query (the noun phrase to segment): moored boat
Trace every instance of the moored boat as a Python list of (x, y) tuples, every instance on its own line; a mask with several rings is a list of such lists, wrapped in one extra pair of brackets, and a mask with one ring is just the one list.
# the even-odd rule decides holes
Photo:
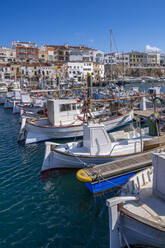
[(145, 142), (150, 141), (154, 138), (148, 135), (149, 129), (147, 128), (141, 130), (140, 133), (135, 130), (129, 132), (119, 131), (115, 133), (108, 134), (104, 125), (102, 124), (84, 124), (83, 137), (83, 141), (71, 142), (67, 144), (58, 144), (51, 142), (46, 142), (45, 146), (46, 145), (44, 161), (42, 167), (42, 171), (43, 171), (55, 168), (79, 168), (90, 167), (94, 165), (101, 164), (115, 160), (121, 157), (125, 157), (134, 156), (141, 153), (145, 152), (146, 147)]
[(15, 89), (12, 91), (7, 93), (6, 98), (4, 104), (4, 108), (13, 109), (14, 104), (19, 103), (21, 100), (21, 90), (19, 89)]
[[(61, 139), (79, 137), (83, 137), (83, 122), (84, 120), (83, 115), (81, 112), (82, 106), (74, 99), (61, 99), (57, 100), (48, 100), (47, 106), (48, 112), (48, 118), (36, 119), (27, 119), (25, 128), (26, 132), (25, 142), (26, 144), (41, 141), (53, 139)], [(113, 129), (127, 124), (133, 121), (133, 111), (129, 111), (125, 113), (117, 116), (105, 116), (101, 120), (98, 118), (98, 122), (104, 123), (106, 130), (109, 131)], [(91, 118), (101, 117), (101, 113), (97, 112), (97, 113), (93, 112), (95, 113), (91, 113)]]
[(145, 170), (140, 172), (131, 178), (123, 187), (121, 191), (121, 196), (112, 198), (107, 200), (107, 204), (109, 212), (110, 241), (110, 248), (139, 247), (152, 247), (163, 248), (165, 243), (165, 189), (164, 185), (165, 167), (165, 154), (164, 150), (158, 153), (154, 153), (152, 158), (153, 168), (151, 167)]

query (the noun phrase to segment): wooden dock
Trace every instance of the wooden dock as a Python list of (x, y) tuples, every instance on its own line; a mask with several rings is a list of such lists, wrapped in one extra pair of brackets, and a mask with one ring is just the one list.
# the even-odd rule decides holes
[(101, 181), (106, 180), (113, 177), (129, 173), (129, 172), (133, 172), (141, 170), (151, 165), (152, 163), (152, 154), (149, 152), (145, 153), (139, 155), (135, 155), (134, 157), (129, 157), (122, 159), (117, 160), (103, 164), (94, 166), (89, 168), (85, 168), (83, 169), (92, 180), (92, 183), (94, 183), (98, 181)]
[(134, 110), (134, 114), (136, 118), (137, 115), (137, 117), (144, 118), (149, 118), (153, 113), (154, 115), (154, 112), (153, 107), (152, 109), (142, 110)]
[[(137, 115), (137, 117), (144, 118), (150, 118), (151, 115), (154, 114), (154, 110), (152, 107), (151, 109), (143, 110), (134, 110), (134, 114), (136, 118)], [(163, 112), (162, 111), (162, 109), (160, 108), (156, 108), (156, 112), (159, 113)]]

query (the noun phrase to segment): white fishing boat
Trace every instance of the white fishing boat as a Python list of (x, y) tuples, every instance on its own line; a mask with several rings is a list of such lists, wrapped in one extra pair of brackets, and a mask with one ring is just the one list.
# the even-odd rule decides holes
[[(104, 125), (102, 124), (84, 124), (83, 141), (72, 142), (65, 144), (59, 144), (51, 142), (45, 142), (46, 147), (45, 151), (45, 155), (42, 167), (42, 171), (57, 168), (80, 168), (89, 167), (93, 165), (101, 164), (115, 160), (124, 157), (135, 156), (138, 154), (149, 151), (148, 150), (150, 146), (151, 148), (153, 144), (148, 144), (147, 141), (155, 140), (151, 136), (148, 135), (149, 129), (148, 127), (140, 130), (139, 131), (135, 130), (128, 132), (120, 131), (108, 134)], [(155, 141), (159, 142), (158, 141), (157, 136)]]
[(24, 139), (26, 144), (56, 138), (61, 138), (59, 137), (65, 138), (69, 137), (79, 132), (81, 124), (82, 124), (82, 120), (80, 120), (76, 117), (80, 114), (80, 106), (75, 99), (59, 99), (57, 100), (48, 100), (47, 103), (47, 111), (45, 114), (49, 117), (37, 118), (27, 118), (26, 116), (22, 116), (22, 123), (20, 131), (23, 135), (20, 136), (21, 140)]
[[(22, 126), (20, 132), (24, 135), (20, 135), (21, 139), (26, 139), (25, 144), (41, 141), (53, 139), (71, 138), (78, 137), (83, 137), (83, 121), (82, 106), (74, 99), (60, 99), (58, 100), (48, 100), (47, 104), (48, 114), (48, 118), (32, 119), (27, 119), (22, 122), (26, 124)], [(133, 120), (133, 110), (124, 114), (118, 116), (108, 117), (104, 117), (100, 122), (104, 123), (106, 130), (109, 131), (115, 128), (120, 126), (125, 125)], [(99, 116), (99, 112), (95, 112), (97, 113), (93, 113), (93, 117)]]
[(14, 115), (16, 113), (20, 113), (21, 109), (21, 107), (28, 105), (32, 104), (31, 103), (31, 100), (30, 95), (26, 92), (20, 92), (20, 100), (18, 101), (14, 99), (12, 99), (13, 101), (13, 111)]
[(161, 248), (165, 247), (165, 184), (164, 180), (165, 176), (165, 151), (161, 151), (158, 153), (154, 153), (152, 159), (153, 166), (137, 174), (131, 178), (121, 190), (121, 196), (112, 198), (107, 200), (107, 204), (109, 212), (110, 243), (110, 248), (139, 247), (154, 247)]
[(21, 90), (19, 89), (14, 89), (13, 91), (9, 92), (7, 92), (6, 99), (5, 98), (4, 108), (13, 109), (13, 107), (15, 103), (19, 103), (21, 100)]
[(7, 84), (4, 82), (0, 82), (0, 104), (4, 104), (5, 102), (6, 97), (8, 89)]
[(14, 101), (13, 109), (13, 113), (20, 113), (22, 115), (27, 113), (25, 112), (29, 112), (37, 114), (39, 112), (43, 110), (46, 102), (47, 101), (46, 98), (39, 98), (35, 97), (31, 98), (29, 94), (26, 92), (22, 92), (21, 94), (21, 98), (20, 102)]
[(5, 103), (7, 92), (0, 92), (0, 105)]
[(32, 113), (36, 114), (39, 113), (39, 112), (44, 110), (44, 106), (46, 102), (46, 100), (42, 100), (34, 99), (33, 100), (30, 104), (25, 103), (27, 104), (21, 104), (21, 103), (16, 106), (18, 106), (20, 110), (19, 111), (21, 115), (23, 115), (29, 112)]
[(8, 88), (6, 83), (4, 82), (0, 82), (0, 93), (3, 93), (8, 91)]

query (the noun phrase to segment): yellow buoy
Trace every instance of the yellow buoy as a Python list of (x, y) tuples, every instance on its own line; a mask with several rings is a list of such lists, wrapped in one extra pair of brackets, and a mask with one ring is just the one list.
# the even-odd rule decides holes
[(92, 178), (83, 170), (85, 169), (82, 169), (78, 170), (78, 172), (76, 174), (77, 179), (82, 182), (92, 182)]

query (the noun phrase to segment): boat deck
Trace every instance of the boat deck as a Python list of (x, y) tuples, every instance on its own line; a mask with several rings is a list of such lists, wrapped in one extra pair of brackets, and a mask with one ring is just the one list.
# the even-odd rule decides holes
[(149, 153), (141, 154), (143, 155), (140, 154), (133, 157), (128, 157), (123, 159), (117, 160), (103, 164), (94, 166), (89, 168), (85, 168), (84, 170), (92, 180), (92, 182), (100, 181), (105, 179), (112, 178), (116, 176), (125, 174), (129, 172), (138, 171), (151, 165), (152, 163), (152, 154), (148, 152)]
[(141, 188), (140, 192), (137, 197), (137, 201), (132, 201), (127, 203), (122, 206), (122, 211), (132, 217), (146, 223), (156, 227), (162, 230), (162, 229), (165, 230), (165, 214), (164, 216), (165, 210), (165, 202), (154, 194), (153, 195), (152, 180), (145, 185)]

